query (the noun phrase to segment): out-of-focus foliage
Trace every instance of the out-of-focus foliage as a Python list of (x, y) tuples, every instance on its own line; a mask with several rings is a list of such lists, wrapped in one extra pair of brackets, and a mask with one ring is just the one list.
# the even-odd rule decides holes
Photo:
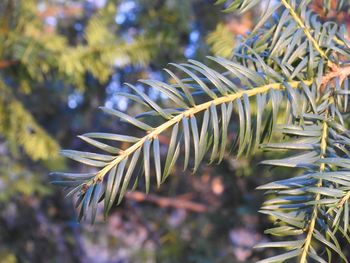
[(225, 58), (232, 58), (234, 50), (234, 46), (242, 40), (252, 28), (253, 25), (252, 18), (255, 12), (248, 12), (243, 15), (239, 16), (235, 15), (231, 15), (226, 18), (224, 23), (218, 23), (215, 30), (209, 33), (206, 40), (211, 49), (212, 53), (217, 56)]
[(106, 82), (113, 72), (114, 66), (117, 60), (120, 66), (128, 64), (145, 64), (149, 61), (157, 41), (140, 37), (126, 41), (118, 38), (111, 34), (111, 30), (117, 31), (117, 26), (109, 20), (115, 12), (115, 7), (112, 2), (90, 19), (83, 40), (80, 44), (73, 45), (63, 36), (45, 26), (44, 20), (39, 17), (38, 1), (32, 0), (25, 1), (17, 0), (8, 0), (0, 2), (0, 71), (0, 133), (6, 141), (13, 155), (20, 153), (20, 148), (33, 161), (56, 158), (59, 148), (57, 142), (45, 131), (26, 107), (15, 95), (19, 95), (23, 97), (30, 96), (46, 85), (52, 85), (56, 82), (63, 82), (67, 87), (72, 86), (80, 89), (84, 88), (85, 78), (89, 73), (101, 82)]
[(11, 149), (13, 154), (18, 154), (18, 146), (20, 146), (26, 154), (33, 160), (46, 160), (49, 158), (53, 158), (57, 157), (59, 146), (55, 140), (43, 130), (43, 128), (38, 124), (34, 118), (21, 102), (16, 99), (11, 91), (11, 89), (2, 82), (0, 82), (0, 134), (7, 140), (8, 146)]
[(121, 66), (128, 64), (148, 64), (155, 47), (161, 41), (158, 39), (147, 39), (143, 37), (139, 37), (126, 41), (112, 33), (117, 31), (119, 26), (110, 19), (116, 12), (115, 6), (112, 2), (95, 14), (89, 20), (82, 38), (77, 44), (73, 45), (63, 36), (46, 27), (38, 15), (38, 0), (20, 1), (5, 0), (2, 4), (2, 44), (0, 48), (2, 58), (19, 67), (20, 73), (24, 75), (22, 81), (27, 77), (27, 83), (19, 83), (27, 88), (31, 86), (29, 81), (42, 82), (51, 77), (83, 88), (85, 75), (89, 72), (97, 79), (102, 82), (106, 82), (113, 71), (113, 67), (117, 63)]
[(217, 56), (228, 58), (232, 55), (234, 43), (234, 38), (227, 25), (221, 23), (219, 24), (218, 24), (215, 30), (208, 35), (207, 40), (208, 44), (210, 45), (213, 53)]
[[(115, 22), (114, 29), (110, 27), (110, 22), (107, 18), (111, 16), (101, 11), (89, 20), (84, 35), (86, 40), (86, 44), (80, 44), (76, 46), (62, 49), (61, 56), (58, 67), (59, 71), (64, 74), (75, 80), (80, 88), (84, 88), (84, 77), (86, 72), (90, 72), (94, 77), (102, 83), (106, 83), (113, 72), (113, 66), (123, 67), (130, 64), (137, 65), (146, 65), (154, 54), (158, 45), (163, 41), (161, 39), (147, 38), (140, 36), (126, 41), (117, 37), (112, 32), (117, 30)], [(109, 11), (115, 11), (114, 9)]]
[(2, 157), (0, 160), (0, 172), (1, 176), (0, 181), (0, 203), (10, 201), (13, 197), (18, 195), (27, 197), (36, 194), (43, 196), (51, 192), (49, 188), (43, 184), (43, 179), (38, 175), (36, 171), (30, 171), (24, 166), (14, 161), (7, 157)]

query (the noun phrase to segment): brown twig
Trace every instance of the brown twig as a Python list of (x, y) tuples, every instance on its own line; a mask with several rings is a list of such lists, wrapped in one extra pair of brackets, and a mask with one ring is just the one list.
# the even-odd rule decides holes
[(153, 203), (161, 207), (171, 207), (175, 208), (188, 210), (194, 212), (201, 213), (206, 212), (208, 211), (208, 207), (202, 204), (201, 204), (186, 200), (188, 198), (178, 197), (171, 198), (165, 197), (161, 197), (154, 194), (146, 194), (142, 192), (138, 191), (133, 191), (135, 192), (130, 192), (126, 193), (126, 198), (134, 201), (141, 202), (148, 202)]
[(9, 61), (3, 60), (5, 61), (0, 61), (0, 69), (3, 69), (15, 64), (17, 64), (17, 61)]

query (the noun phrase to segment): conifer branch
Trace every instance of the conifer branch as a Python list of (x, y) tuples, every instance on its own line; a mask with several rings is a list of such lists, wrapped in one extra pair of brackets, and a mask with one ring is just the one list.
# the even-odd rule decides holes
[(302, 28), (306, 36), (312, 43), (314, 47), (324, 59), (329, 60), (328, 56), (326, 54), (319, 45), (318, 43), (312, 35), (310, 30), (309, 29), (305, 24), (301, 18), (297, 13), (292, 7), (287, 0), (281, 0), (281, 2), (290, 13), (291, 15), (299, 26)]
[[(217, 98), (199, 105), (194, 106), (179, 114), (174, 117), (161, 125), (155, 128), (133, 145), (125, 150), (102, 169), (90, 183), (92, 184), (99, 181), (103, 181), (104, 176), (116, 165), (126, 158), (131, 155), (137, 150), (144, 145), (146, 141), (155, 139), (163, 132), (169, 128), (177, 123), (180, 123), (184, 118), (193, 116), (210, 108), (212, 105), (217, 106), (225, 103), (232, 102), (245, 96), (249, 97), (254, 96), (258, 94), (266, 94), (270, 90), (282, 90), (286, 88), (286, 84), (292, 88), (296, 88), (300, 85), (301, 81), (292, 81), (294, 82), (280, 83), (276, 83), (264, 85), (253, 89), (240, 91), (236, 93)], [(305, 85), (309, 85), (314, 81), (308, 80), (303, 82)]]
[[(316, 203), (321, 200), (321, 194), (317, 193), (315, 197), (315, 203), (312, 213), (308, 228), (307, 229), (307, 235), (305, 241), (300, 259), (300, 263), (306, 263), (307, 261), (307, 257), (310, 249), (311, 241), (312, 241), (316, 223), (318, 216), (318, 206), (320, 206)], [(320, 145), (321, 148), (320, 159), (326, 158), (326, 154), (328, 143), (327, 144), (328, 138), (328, 126), (327, 121), (323, 121), (322, 128), (322, 135)], [(325, 163), (321, 163), (320, 166), (320, 173), (324, 173), (326, 168)], [(322, 185), (322, 179), (319, 179), (318, 184), (317, 182), (316, 187), (321, 187)], [(325, 114), (325, 119), (329, 118), (328, 117), (328, 113)]]

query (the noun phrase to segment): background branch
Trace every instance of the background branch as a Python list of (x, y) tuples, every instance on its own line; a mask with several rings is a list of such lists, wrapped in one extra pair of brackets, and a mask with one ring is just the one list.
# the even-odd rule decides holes
[(186, 200), (187, 198), (186, 196), (174, 197), (173, 198), (167, 197), (163, 197), (153, 194), (146, 194), (142, 192), (138, 191), (133, 191), (135, 192), (130, 192), (126, 193), (126, 197), (127, 199), (139, 202), (149, 202), (157, 205), (161, 207), (170, 207), (180, 209), (184, 209), (192, 212), (203, 213), (208, 211), (208, 207), (205, 205)]

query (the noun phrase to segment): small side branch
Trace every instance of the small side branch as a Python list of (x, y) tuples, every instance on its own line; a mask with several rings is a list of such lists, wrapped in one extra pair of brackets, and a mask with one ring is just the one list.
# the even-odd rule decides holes
[[(95, 183), (97, 181), (102, 181), (104, 177), (109, 171), (123, 160), (132, 154), (141, 147), (143, 146), (146, 141), (151, 139), (156, 138), (163, 132), (172, 126), (179, 122), (185, 117), (191, 116), (199, 113), (204, 111), (209, 108), (213, 105), (217, 106), (229, 102), (234, 101), (245, 96), (250, 97), (255, 95), (260, 94), (266, 93), (271, 90), (284, 90), (285, 88), (284, 83), (271, 83), (273, 84), (268, 84), (258, 87), (252, 89), (239, 91), (239, 92), (220, 97), (195, 106), (186, 110), (160, 125), (147, 134), (138, 141), (128, 148), (121, 154), (117, 155), (114, 159), (101, 169), (94, 178), (87, 183), (88, 186)], [(293, 81), (287, 83), (293, 88), (298, 88), (301, 82), (299, 81)], [(308, 80), (303, 82), (307, 85), (311, 85), (313, 82), (313, 80)]]
[[(312, 213), (309, 225), (307, 229), (307, 233), (304, 245), (300, 259), (300, 263), (305, 263), (307, 262), (307, 258), (311, 245), (311, 243), (316, 226), (316, 222), (318, 217), (318, 204), (315, 204)], [(321, 146), (321, 150), (320, 157), (321, 159), (325, 158), (327, 149), (328, 130), (328, 126), (326, 121), (324, 122), (323, 123), (322, 129)], [(320, 172), (324, 172), (326, 168), (325, 164), (323, 162), (320, 166)], [(315, 197), (315, 202), (317, 203), (321, 198), (321, 194), (318, 193)], [(322, 179), (320, 179), (317, 184), (316, 187), (321, 187), (322, 185)], [(328, 113), (326, 113), (327, 117)]]

